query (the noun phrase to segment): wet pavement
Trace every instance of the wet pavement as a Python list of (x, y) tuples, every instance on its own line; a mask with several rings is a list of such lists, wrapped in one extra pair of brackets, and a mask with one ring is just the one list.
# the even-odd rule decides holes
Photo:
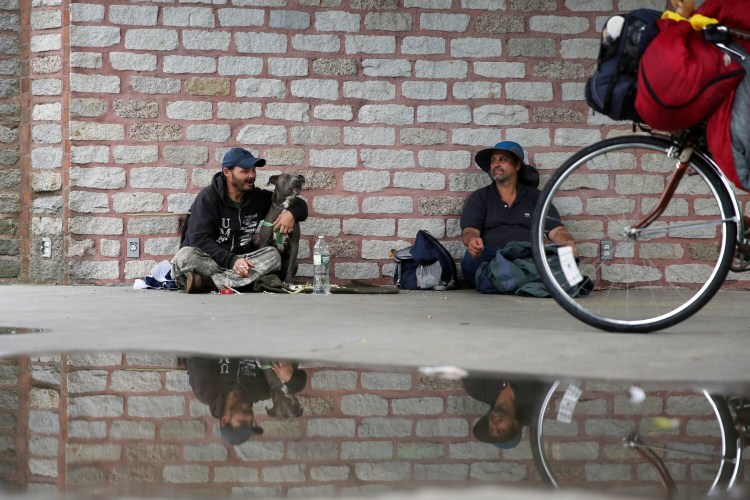
[(337, 295), (327, 296), (259, 294), (227, 295), (187, 295), (183, 293), (115, 287), (12, 285), (0, 287), (0, 327), (41, 329), (45, 332), (0, 336), (0, 357), (33, 352), (88, 351), (92, 349), (119, 352), (141, 349), (160, 352), (266, 355), (271, 357), (362, 364), (411, 366), (452, 364), (471, 370), (549, 377), (587, 377), (603, 379), (640, 379), (658, 381), (750, 383), (750, 321), (746, 316), (748, 292), (720, 292), (705, 309), (677, 327), (649, 334), (611, 334), (594, 329), (569, 316), (553, 300), (483, 295), (467, 290), (440, 292), (404, 292), (394, 295)]

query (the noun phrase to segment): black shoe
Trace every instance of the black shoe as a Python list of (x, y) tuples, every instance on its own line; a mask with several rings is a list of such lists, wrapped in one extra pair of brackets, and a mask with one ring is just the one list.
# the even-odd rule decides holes
[(188, 272), (186, 275), (186, 284), (185, 293), (190, 294), (210, 293), (211, 291), (219, 291), (210, 277), (206, 277), (194, 272)]

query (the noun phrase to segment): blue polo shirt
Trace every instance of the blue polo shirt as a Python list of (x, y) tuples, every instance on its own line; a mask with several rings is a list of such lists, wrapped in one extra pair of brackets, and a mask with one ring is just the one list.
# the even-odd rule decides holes
[[(502, 199), (494, 183), (472, 193), (467, 200), (462, 212), (460, 221), (462, 230), (468, 228), (479, 229), (485, 248), (499, 249), (504, 248), (506, 244), (512, 241), (530, 241), (532, 216), (536, 202), (541, 192), (534, 188), (519, 183), (517, 187), (516, 198), (513, 204), (509, 207)], [(555, 228), (563, 225), (556, 209), (551, 207), (545, 230), (548, 232)]]

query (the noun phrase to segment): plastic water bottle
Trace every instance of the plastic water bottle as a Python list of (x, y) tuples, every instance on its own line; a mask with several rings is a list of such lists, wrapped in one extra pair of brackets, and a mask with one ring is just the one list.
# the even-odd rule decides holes
[(313, 281), (313, 294), (320, 295), (330, 295), (330, 250), (328, 245), (323, 236), (319, 236), (314, 246), (313, 253), (314, 274)]

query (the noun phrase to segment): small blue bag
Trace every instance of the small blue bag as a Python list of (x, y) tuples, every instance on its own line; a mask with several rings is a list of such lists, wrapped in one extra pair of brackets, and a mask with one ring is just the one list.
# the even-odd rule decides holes
[(457, 282), (457, 269), (454, 259), (444, 246), (433, 236), (427, 231), (419, 229), (413, 246), (397, 251), (395, 255), (395, 265), (394, 282), (400, 289), (415, 290), (429, 290), (437, 287), (446, 289), (455, 287)]

